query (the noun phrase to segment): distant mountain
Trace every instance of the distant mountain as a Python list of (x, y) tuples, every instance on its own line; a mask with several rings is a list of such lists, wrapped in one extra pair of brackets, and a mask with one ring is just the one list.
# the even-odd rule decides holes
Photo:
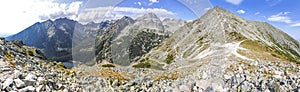
[(230, 12), (219, 7), (215, 7), (209, 11), (199, 19), (188, 23), (175, 32), (170, 38), (168, 38), (158, 46), (145, 55), (139, 61), (143, 64), (151, 64), (151, 67), (161, 68), (165, 67), (174, 68), (175, 66), (184, 67), (188, 68), (195, 67), (202, 62), (209, 61), (208, 63), (221, 67), (222, 65), (226, 66), (231, 61), (240, 61), (238, 60), (247, 61), (264, 60), (271, 61), (275, 60), (286, 61), (290, 61), (300, 63), (300, 47), (298, 42), (288, 35), (280, 30), (267, 23), (247, 20), (237, 16)]
[[(85, 25), (81, 24), (76, 21), (65, 18), (61, 18), (53, 21), (49, 20), (40, 23), (36, 23), (24, 30), (14, 35), (7, 37), (8, 40), (22, 40), (26, 45), (30, 46), (34, 46), (40, 49), (45, 55), (49, 59), (59, 61), (71, 61), (74, 59), (81, 61), (90, 61), (96, 56), (95, 60), (101, 62), (104, 60), (112, 62), (111, 50), (116, 48), (111, 47), (111, 44), (114, 44), (114, 40), (119, 41), (124, 39), (118, 39), (121, 37), (130, 37), (129, 41), (133, 40), (136, 41), (140, 41), (139, 37), (144, 37), (144, 35), (149, 35), (143, 40), (150, 40), (157, 39), (154, 42), (162, 40), (164, 38), (148, 38), (148, 36), (160, 36), (168, 34), (169, 35), (178, 27), (166, 30), (164, 28), (168, 23), (163, 24), (163, 23), (154, 13), (150, 13), (142, 16), (134, 20), (132, 18), (124, 16), (123, 18), (117, 20), (113, 20), (105, 21), (100, 23), (96, 23), (92, 22)], [(130, 58), (132, 59), (136, 57), (144, 54), (154, 47), (160, 43), (155, 43), (155, 45), (147, 46), (146, 47), (147, 50), (137, 50), (139, 54), (135, 54), (135, 52), (132, 52)], [(93, 50), (89, 50), (91, 45), (95, 45)], [(172, 19), (167, 22), (174, 23), (171, 21), (176, 21), (178, 20)], [(134, 47), (138, 47), (141, 45), (134, 45)], [(77, 56), (75, 58), (71, 56), (73, 55)], [(146, 43), (140, 43), (144, 45)], [(112, 54), (118, 54), (117, 52)], [(167, 32), (171, 30), (172, 32)], [(122, 43), (127, 43), (126, 41)]]
[(74, 28), (77, 23), (76, 21), (70, 20), (65, 18), (61, 18), (54, 21), (48, 20), (44, 22), (38, 23), (36, 23), (17, 34), (7, 37), (8, 40), (22, 40), (26, 45), (35, 47), (40, 48), (45, 55), (49, 59), (60, 61), (65, 61), (70, 60), (72, 59), (71, 54), (72, 52), (70, 48), (72, 47), (72, 40), (73, 32)]
[[(125, 28), (121, 30), (117, 30), (117, 35), (113, 30), (109, 31), (108, 35), (106, 34), (104, 38), (110, 38), (107, 43), (103, 44), (101, 43), (97, 43), (96, 48), (97, 46), (97, 50), (102, 50), (100, 51), (95, 51), (100, 53), (97, 56), (97, 61), (103, 62), (101, 61), (104, 60), (121, 65), (128, 65), (135, 61), (135, 59), (147, 53), (153, 48), (155, 47), (168, 36), (168, 35), (161, 20), (154, 14), (153, 13), (149, 13), (139, 17), (135, 20), (131, 20)], [(104, 45), (105, 50), (98, 49), (98, 47), (103, 47), (97, 44)], [(108, 28), (111, 29), (116, 29), (115, 27), (120, 28), (117, 26), (111, 26), (114, 28)], [(115, 22), (118, 23), (120, 22)]]

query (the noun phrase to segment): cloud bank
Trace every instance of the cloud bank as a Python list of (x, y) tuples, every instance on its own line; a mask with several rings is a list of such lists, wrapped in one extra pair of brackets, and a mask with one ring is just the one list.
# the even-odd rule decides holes
[(268, 19), (269, 21), (278, 22), (290, 23), (293, 21), (286, 15), (291, 12), (281, 12), (275, 15), (270, 16)]
[(129, 16), (135, 19), (136, 18), (146, 13), (154, 13), (159, 17), (163, 19), (168, 17), (173, 18), (175, 14), (175, 13), (172, 12), (165, 9), (159, 8), (142, 8), (124, 7), (99, 7), (97, 8), (89, 8), (85, 9), (79, 14), (78, 21), (84, 24), (90, 22), (100, 22), (106, 20), (118, 19), (124, 16)]
[(0, 14), (0, 19), (3, 24), (6, 24), (6, 26), (1, 27), (0, 34), (10, 34), (8, 35), (14, 34), (28, 27), (37, 22), (41, 22), (46, 20), (49, 19), (54, 19), (62, 17), (67, 17), (73, 19), (77, 18), (78, 12), (78, 11), (83, 2), (81, 1), (73, 1), (66, 3), (59, 2), (58, 0), (5, 0), (0, 3), (0, 11), (2, 11), (2, 14)]

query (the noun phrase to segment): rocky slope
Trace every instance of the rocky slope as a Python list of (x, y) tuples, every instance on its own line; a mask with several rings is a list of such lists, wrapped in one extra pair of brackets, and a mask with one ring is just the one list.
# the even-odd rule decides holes
[(39, 49), (32, 47), (25, 46), (21, 41), (7, 41), (1, 38), (0, 41), (0, 90), (6, 92), (10, 91), (27, 92), (35, 92), (61, 90), (72, 91), (76, 91), (76, 85), (74, 85), (74, 80), (72, 79), (74, 75), (72, 71), (64, 68), (64, 66), (62, 63), (58, 63), (54, 61), (50, 61), (45, 58)]
[(183, 20), (179, 19), (177, 19), (167, 18), (162, 21), (162, 22), (166, 31), (167, 32), (171, 35), (172, 34), (181, 27), (187, 23)]
[[(180, 72), (181, 76), (185, 76), (196, 74), (204, 74), (207, 78), (198, 80), (209, 82), (200, 84), (209, 87), (217, 84), (221, 86), (228, 85), (229, 81), (224, 80), (224, 76), (223, 75), (228, 73), (232, 76), (228, 78), (242, 74), (246, 74), (247, 77), (254, 77), (261, 74), (266, 79), (270, 78), (270, 80), (275, 81), (278, 79), (283, 79), (290, 78), (289, 75), (283, 75), (284, 72), (288, 72), (287, 67), (280, 67), (281, 65), (286, 66), (286, 64), (291, 64), (295, 67), (291, 70), (295, 71), (291, 75), (299, 73), (297, 70), (299, 61), (299, 43), (291, 37), (267, 23), (258, 22), (246, 20), (237, 16), (230, 12), (216, 6), (215, 8), (210, 10), (204, 15), (201, 18), (187, 24), (181, 28), (173, 35), (157, 47), (153, 49), (139, 60), (140, 63), (132, 66), (150, 67), (148, 68), (161, 69), (167, 71)], [(259, 68), (269, 66), (267, 64), (272, 65), (269, 67), (274, 67), (271, 73), (261, 72), (257, 73)], [(244, 65), (236, 69), (240, 70), (240, 73), (236, 73), (237, 70), (232, 70), (233, 66), (238, 66), (243, 63)], [(236, 82), (241, 84), (229, 84), (234, 88), (242, 85), (244, 86), (243, 82)], [(256, 62), (260, 62), (261, 66), (252, 66)], [(257, 87), (253, 86), (249, 89), (256, 89)], [(297, 89), (297, 87), (290, 87), (290, 89)], [(212, 89), (216, 90), (219, 88), (214, 88)], [(207, 73), (201, 73), (200, 71), (205, 72)], [(279, 77), (272, 76), (274, 75), (279, 76)]]
[[(232, 60), (236, 59), (240, 59), (248, 61), (253, 61), (257, 59), (274, 61), (273, 60), (291, 61), (294, 62), (299, 63), (300, 57), (299, 55), (300, 51), (299, 43), (295, 40), (283, 32), (277, 29), (271, 25), (267, 23), (258, 22), (246, 20), (237, 16), (230, 12), (220, 8), (216, 7), (207, 13), (199, 19), (189, 23), (180, 29), (173, 35), (165, 41), (159, 46), (146, 55), (144, 57), (141, 61), (146, 61), (167, 64), (174, 62), (174, 65), (178, 63), (181, 67), (183, 64), (190, 65), (191, 63), (214, 59), (218, 60), (218, 58), (225, 61), (217, 65), (224, 65), (226, 60), (227, 59)], [(174, 66), (173, 63), (169, 66)]]

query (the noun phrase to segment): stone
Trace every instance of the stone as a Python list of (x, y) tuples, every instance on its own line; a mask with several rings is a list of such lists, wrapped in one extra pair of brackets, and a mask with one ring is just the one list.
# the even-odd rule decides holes
[(20, 88), (19, 92), (26, 92), (30, 90), (26, 87), (21, 89)]
[(212, 87), (208, 87), (203, 91), (208, 92), (214, 92), (213, 88)]
[(226, 79), (230, 79), (232, 77), (226, 74), (224, 74), (224, 78)]
[(27, 86), (27, 87), (20, 89), (19, 92), (29, 92), (27, 91), (31, 92), (34, 92), (35, 90), (36, 89), (32, 86)]
[(193, 91), (197, 91), (198, 89), (198, 87), (197, 86), (193, 86), (192, 90), (193, 88)]
[(29, 90), (27, 91), (31, 91), (31, 92), (35, 91), (35, 87), (31, 86), (29, 86), (25, 87)]
[(35, 85), (36, 81), (32, 80), (24, 80), (25, 85), (30, 86), (31, 86)]
[(26, 86), (24, 82), (22, 80), (18, 79), (14, 79), (14, 82), (17, 88), (21, 88)]
[(43, 91), (44, 85), (39, 85), (36, 89), (37, 92), (39, 92)]
[(206, 79), (208, 76), (209, 75), (205, 72), (203, 72), (202, 77), (204, 79)]
[(13, 86), (13, 79), (11, 78), (9, 78), (4, 81), (2, 89), (6, 89), (6, 88), (11, 86), (12, 84)]
[(134, 86), (131, 86), (130, 89), (130, 91), (134, 91), (135, 87), (134, 89)]
[(31, 81), (36, 80), (36, 75), (32, 74), (29, 73), (25, 78), (25, 80), (30, 80)]
[(189, 92), (190, 90), (190, 88), (186, 85), (180, 85), (179, 88), (179, 90), (185, 92)]
[(4, 88), (3, 87), (2, 83), (0, 83), (0, 89)]
[(37, 85), (42, 85), (46, 82), (44, 78), (42, 77), (38, 77), (37, 80)]

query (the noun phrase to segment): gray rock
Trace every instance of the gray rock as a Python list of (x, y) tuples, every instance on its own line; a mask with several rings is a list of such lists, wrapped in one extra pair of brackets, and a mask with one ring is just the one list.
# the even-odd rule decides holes
[(232, 77), (226, 74), (224, 74), (224, 78), (226, 79), (230, 79)]
[(36, 89), (32, 86), (27, 86), (27, 87), (20, 89), (19, 92), (29, 92), (27, 91), (31, 92), (34, 92), (35, 90)]
[(19, 92), (26, 92), (30, 90), (26, 87), (21, 89), (20, 88)]
[(29, 90), (27, 91), (31, 91), (31, 92), (35, 91), (35, 87), (31, 86), (29, 86), (25, 87)]
[(37, 76), (36, 78), (36, 75), (29, 73), (25, 78), (25, 80), (30, 80), (31, 81), (36, 80)]
[(25, 85), (30, 86), (34, 86), (36, 82), (35, 80), (24, 80)]
[(26, 86), (24, 82), (22, 80), (18, 79), (14, 79), (14, 82), (17, 88), (21, 88)]
[(7, 71), (11, 71), (13, 69), (9, 68), (2, 68), (0, 71), (3, 72)]
[(13, 79), (11, 78), (9, 78), (4, 81), (2, 89), (6, 89), (6, 88), (11, 86), (12, 84), (13, 86)]
[(187, 92), (191, 91), (189, 87), (186, 85), (180, 85), (179, 88), (180, 91)]
[(39, 92), (43, 91), (44, 85), (39, 85), (36, 89), (37, 92)]
[(2, 83), (0, 83), (0, 89), (4, 88), (3, 87)]

